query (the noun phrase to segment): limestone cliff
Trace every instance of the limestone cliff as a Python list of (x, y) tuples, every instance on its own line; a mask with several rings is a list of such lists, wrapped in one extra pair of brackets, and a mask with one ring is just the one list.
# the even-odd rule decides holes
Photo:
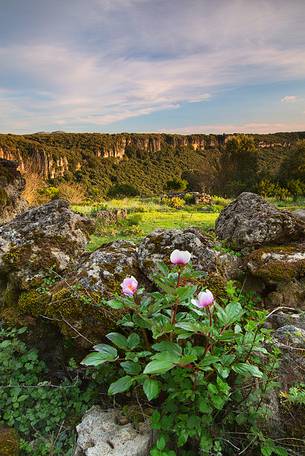
[[(157, 153), (163, 149), (170, 148), (174, 150), (183, 149), (190, 149), (198, 152), (211, 149), (220, 149), (232, 135), (206, 135), (202, 134), (186, 135), (154, 133), (140, 134), (126, 133), (114, 134), (84, 133), (69, 133), (56, 132), (52, 133), (38, 133), (30, 135), (0, 135), (0, 158), (18, 161), (21, 174), (27, 170), (48, 179), (62, 177), (69, 171), (74, 172), (85, 166), (89, 155), (102, 159), (111, 157), (121, 159), (132, 151), (139, 151), (151, 153)], [(305, 133), (281, 133), (272, 135), (254, 135), (258, 148), (286, 147), (297, 140), (305, 137)]]

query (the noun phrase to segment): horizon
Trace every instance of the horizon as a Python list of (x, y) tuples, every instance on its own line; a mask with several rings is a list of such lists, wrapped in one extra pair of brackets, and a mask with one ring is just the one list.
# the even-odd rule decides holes
[(236, 132), (208, 133), (193, 132), (187, 133), (169, 133), (165, 131), (122, 131), (117, 132), (97, 131), (66, 131), (62, 130), (52, 131), (37, 131), (21, 133), (7, 132), (4, 133), (0, 131), (0, 135), (27, 136), (47, 134), (90, 134), (113, 135), (122, 135), (126, 134), (137, 135), (168, 135), (191, 136), (199, 136), (201, 135), (206, 136), (213, 135), (218, 136), (249, 135), (247, 136), (256, 135), (269, 135), (301, 133), (305, 133), (305, 127), (304, 130), (286, 131), (278, 131), (262, 133), (248, 132)]
[(109, 133), (221, 134), (261, 134), (305, 131), (305, 34), (303, 24), (305, 5), (304, 0), (294, 0), (287, 4), (284, 0), (255, 0), (249, 3), (239, 0), (210, 2), (206, 0), (176, 0), (175, 5), (169, 0), (92, 0), (88, 3), (84, 0), (29, 0), (25, 3), (15, 0), (0, 0), (0, 49), (1, 63), (0, 86), (0, 124), (2, 133), (21, 134), (42, 131)]

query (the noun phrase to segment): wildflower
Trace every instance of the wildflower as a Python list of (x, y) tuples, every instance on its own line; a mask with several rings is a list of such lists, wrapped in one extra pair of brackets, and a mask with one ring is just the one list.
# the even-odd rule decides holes
[(213, 304), (215, 299), (211, 291), (207, 289), (206, 291), (203, 291), (199, 293), (197, 299), (192, 299), (192, 304), (193, 304), (199, 308), (204, 308), (209, 306)]
[(127, 296), (131, 297), (136, 293), (138, 286), (138, 281), (132, 276), (130, 277), (125, 278), (121, 284), (122, 291), (125, 296)]
[(176, 249), (171, 253), (170, 258), (171, 263), (175, 265), (184, 265), (188, 264), (191, 258), (191, 253), (187, 251), (181, 251)]

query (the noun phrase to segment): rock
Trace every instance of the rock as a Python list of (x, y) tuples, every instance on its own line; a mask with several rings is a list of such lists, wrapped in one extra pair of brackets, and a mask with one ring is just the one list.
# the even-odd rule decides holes
[(305, 244), (294, 244), (296, 245), (291, 245), (275, 247), (269, 247), (261, 248), (249, 254), (246, 258), (247, 267), (251, 274), (261, 279), (266, 283), (271, 284), (282, 282), (288, 282), (294, 279), (302, 278), (305, 274)]
[(138, 257), (140, 269), (151, 281), (158, 271), (157, 264), (163, 261), (169, 264), (169, 258), (172, 251), (176, 249), (183, 250), (188, 250), (192, 255), (191, 260), (196, 269), (208, 272), (216, 270), (216, 259), (218, 252), (214, 251), (211, 241), (196, 229), (191, 228), (182, 230), (171, 229), (173, 230), (158, 229), (149, 234), (140, 244), (138, 248)]
[(278, 347), (281, 351), (280, 368), (279, 366), (278, 377), (282, 390), (287, 391), (292, 386), (297, 383), (305, 383), (305, 360), (304, 356), (305, 350), (305, 329), (295, 326), (291, 324), (287, 324), (275, 330), (273, 337), (273, 341), (276, 347)]
[(18, 163), (14, 161), (4, 160), (6, 159), (0, 159), (0, 224), (6, 223), (27, 209), (28, 205), (27, 203), (21, 194), (25, 187), (25, 180), (17, 169)]
[(216, 258), (216, 264), (218, 272), (227, 280), (240, 280), (243, 275), (244, 275), (245, 271), (244, 261), (242, 257), (234, 254), (230, 253), (219, 252)]
[[(49, 300), (44, 302), (37, 292), (23, 294), (19, 301), (19, 305), (25, 313), (29, 312), (35, 316), (42, 315), (55, 320), (61, 331), (66, 336), (73, 337), (77, 336), (77, 331), (83, 335), (86, 339), (79, 337), (77, 343), (87, 347), (89, 339), (93, 343), (101, 340), (104, 335), (115, 328), (117, 319), (122, 315), (122, 311), (118, 311), (102, 304), (101, 299), (109, 299), (117, 293), (121, 294), (121, 283), (126, 276), (135, 276), (141, 284), (144, 279), (138, 267), (135, 244), (128, 241), (117, 241), (101, 247), (93, 253), (85, 255), (71, 273), (66, 275), (64, 279), (52, 287), (49, 294)], [(33, 300), (36, 304), (33, 307)]]
[(139, 279), (140, 273), (138, 266), (136, 245), (129, 241), (120, 240), (103, 246), (91, 254), (80, 263), (77, 268), (74, 277), (76, 282), (80, 284), (85, 289), (91, 291), (97, 291), (104, 295), (110, 295), (116, 292), (121, 292), (120, 284), (126, 276), (134, 276)]
[(95, 217), (105, 225), (114, 224), (118, 222), (120, 220), (126, 219), (127, 215), (127, 210), (125, 209), (115, 209), (111, 210), (98, 210), (98, 211), (94, 213), (94, 218)]
[(28, 290), (39, 285), (52, 267), (57, 273), (61, 274), (78, 261), (83, 252), (89, 237), (89, 233), (92, 229), (92, 222), (85, 218), (72, 212), (69, 208), (67, 202), (62, 200), (55, 200), (47, 204), (27, 211), (9, 223), (0, 227), (0, 303), (6, 305), (16, 304), (17, 298), (21, 291)]
[(143, 423), (141, 431), (137, 431), (131, 424), (117, 425), (117, 419), (118, 411), (113, 409), (104, 412), (99, 406), (94, 406), (86, 413), (81, 422), (77, 427), (78, 436), (77, 443), (77, 447), (74, 456), (148, 456), (152, 441), (152, 432), (149, 427), (148, 423)]
[(19, 448), (19, 438), (17, 433), (14, 429), (6, 427), (0, 427), (0, 455), (3, 456), (19, 456), (20, 453)]
[(276, 284), (276, 289), (268, 293), (264, 300), (266, 308), (273, 308), (281, 306), (289, 307), (299, 309), (305, 309), (305, 279), (300, 280), (293, 280), (287, 283), (282, 283)]
[(295, 217), (303, 221), (305, 221), (305, 209), (299, 209), (294, 211), (293, 210), (292, 215)]
[(224, 241), (233, 248), (239, 250), (250, 251), (261, 246), (268, 245), (276, 245), (288, 243), (305, 239), (305, 222), (298, 219), (289, 212), (279, 210), (265, 201), (263, 198), (253, 193), (244, 192), (235, 200), (225, 208), (224, 208), (216, 222), (216, 233), (219, 239)]
[(268, 322), (271, 323), (271, 327), (274, 329), (277, 329), (287, 325), (291, 325), (302, 329), (305, 330), (305, 312), (293, 313), (289, 313), (289, 314), (282, 311), (278, 311), (271, 314), (269, 318), (268, 317)]

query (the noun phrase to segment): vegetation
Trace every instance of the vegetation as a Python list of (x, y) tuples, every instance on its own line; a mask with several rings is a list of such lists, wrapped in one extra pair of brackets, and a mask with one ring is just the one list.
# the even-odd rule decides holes
[(229, 282), (227, 286), (227, 296), (216, 303), (210, 292), (201, 290), (202, 273), (195, 272), (190, 265), (168, 267), (164, 264), (160, 264), (160, 274), (154, 278), (160, 291), (147, 294), (144, 289), (137, 290), (137, 282), (132, 278), (122, 284), (124, 296), (104, 303), (114, 309), (124, 309), (124, 316), (117, 322), (123, 331), (109, 333), (106, 337), (112, 344), (100, 344), (82, 361), (84, 365), (98, 367), (106, 363), (111, 363), (112, 369), (117, 371), (117, 380), (109, 385), (108, 395), (117, 395), (130, 391), (130, 395), (148, 400), (154, 410), (151, 421), (154, 429), (158, 431), (158, 439), (151, 452), (151, 456), (199, 455), (235, 455), (238, 448), (239, 453), (259, 449), (262, 455), (289, 455), (285, 449), (277, 446), (264, 432), (262, 422), (269, 416), (266, 401), (269, 393), (275, 386), (277, 356), (266, 350), (265, 345), (269, 339), (269, 332), (264, 327), (265, 313), (254, 309), (254, 303), (246, 299)]
[[(40, 360), (37, 350), (29, 348), (22, 339), (27, 328), (13, 329), (0, 328), (0, 423), (12, 427), (19, 433), (20, 441), (21, 455), (42, 456), (70, 456), (74, 455), (75, 437), (75, 426), (96, 397), (96, 390), (93, 383), (89, 386), (82, 385), (75, 372), (73, 376), (72, 363), (69, 369), (69, 378), (60, 382), (51, 380), (54, 373), (48, 371), (46, 364)], [(1, 441), (0, 434), (1, 455), (4, 450), (5, 443)], [(16, 456), (11, 453), (7, 453), (7, 456)]]
[[(205, 149), (194, 150), (181, 136), (169, 135), (129, 135), (77, 134), (56, 133), (20, 136), (14, 135), (0, 135), (0, 147), (19, 157), (21, 153), (27, 169), (34, 167), (46, 170), (44, 160), (52, 160), (53, 171), (46, 185), (60, 189), (60, 193), (68, 197), (67, 184), (75, 188), (70, 197), (75, 200), (76, 193), (82, 194), (84, 199), (99, 200), (103, 197), (142, 196), (160, 195), (165, 191), (178, 191), (183, 190), (202, 191), (227, 197), (234, 197), (242, 191), (261, 191), (262, 194), (282, 199), (303, 196), (305, 191), (305, 133), (292, 133), (268, 135), (235, 135), (230, 137), (198, 135), (205, 140)], [(161, 151), (155, 151), (149, 146), (147, 151), (142, 148), (159, 140)], [(112, 156), (120, 148), (119, 159)], [(68, 165), (63, 168), (62, 160), (66, 161)], [(191, 138), (195, 141), (198, 137), (194, 134)], [(37, 175), (38, 169), (31, 169)]]

